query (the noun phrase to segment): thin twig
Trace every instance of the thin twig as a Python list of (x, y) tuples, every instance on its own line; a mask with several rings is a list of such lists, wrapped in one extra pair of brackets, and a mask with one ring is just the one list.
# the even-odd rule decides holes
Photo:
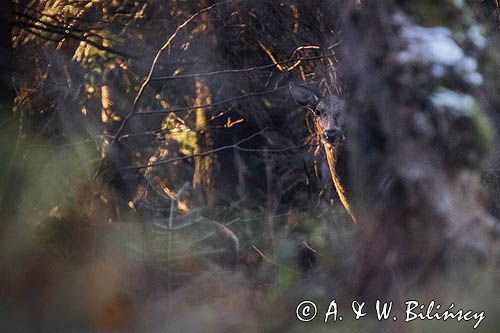
[[(33, 22), (31, 23), (37, 25), (42, 25), (48, 28), (54, 29), (61, 32), (61, 34), (67, 32), (71, 32), (75, 33), (82, 34), (94, 37), (104, 40), (104, 37), (88, 29), (80, 29), (76, 27), (72, 26), (68, 26), (63, 22), (55, 21), (64, 26), (60, 26), (53, 24), (51, 24), (35, 17), (21, 12), (15, 11), (12, 13), (16, 16), (21, 17), (27, 20)], [(25, 23), (27, 22), (22, 22)]]
[(197, 73), (181, 75), (163, 76), (152, 78), (152, 81), (170, 80), (190, 78), (209, 77), (218, 75), (231, 74), (245, 73), (253, 71), (262, 70), (275, 67), (281, 64), (284, 64), (292, 62), (311, 60), (315, 60), (333, 57), (333, 55), (321, 55), (323, 56), (305, 57), (295, 59), (289, 58), (291, 59), (276, 62), (271, 64), (246, 68), (238, 69), (230, 69), (210, 72), (204, 73)]
[(266, 130), (264, 129), (251, 135), (241, 140), (234, 144), (220, 147), (204, 152), (183, 156), (181, 156), (174, 158), (144, 165), (132, 166), (126, 167), (121, 169), (128, 170), (132, 170), (146, 168), (151, 166), (155, 166), (174, 162), (176, 161), (188, 159), (196, 157), (200, 157), (212, 154), (223, 150), (232, 149), (236, 148), (239, 145), (252, 139), (257, 136), (262, 134)]
[(15, 21), (13, 25), (30, 33), (33, 33), (33, 29), (44, 32), (52, 33), (72, 39), (79, 41), (84, 42), (102, 51), (104, 51), (124, 57), (129, 58), (133, 58), (133, 55), (128, 54), (124, 52), (111, 48), (104, 46), (85, 37), (78, 35), (76, 35), (67, 30), (63, 30), (49, 27), (50, 26), (37, 26), (37, 25), (25, 22)]
[(279, 90), (288, 89), (288, 86), (282, 86), (284, 87), (279, 87), (269, 90), (260, 92), (245, 94), (225, 99), (221, 101), (214, 103), (187, 107), (179, 108), (168, 110), (164, 110), (144, 111), (137, 113), (136, 112), (134, 116), (150, 115), (154, 114), (175, 113), (185, 111), (211, 107), (218, 106), (237, 100), (247, 98), (260, 96), (270, 94)]
[(283, 268), (294, 273), (299, 274), (304, 274), (291, 268), (280, 264), (275, 262), (269, 258), (260, 250), (254, 245), (252, 245), (252, 248), (267, 262), (277, 267)]
[(281, 153), (299, 149), (306, 147), (317, 146), (316, 144), (310, 144), (306, 143), (301, 145), (289, 147), (278, 149), (256, 149), (240, 147), (238, 146), (234, 148), (236, 149), (243, 152), (247, 152), (258, 153), (258, 152), (265, 153)]
[[(199, 105), (192, 106), (172, 109), (168, 110), (161, 110), (143, 111), (135, 113), (133, 116), (139, 116), (160, 114), (173, 113), (177, 113), (185, 111), (194, 110), (201, 108), (205, 108), (218, 106), (232, 102), (236, 100), (254, 97), (267, 95), (282, 90), (289, 89), (288, 84), (283, 86), (264, 91), (245, 94), (228, 98), (215, 103)], [(327, 71), (315, 77), (317, 78), (304, 81), (304, 83), (308, 83), (313, 82), (329, 73)]]
[(235, 144), (221, 147), (215, 149), (200, 153), (182, 156), (147, 164), (120, 168), (120, 170), (134, 170), (163, 165), (171, 163), (178, 161), (185, 160), (197, 157), (201, 157), (216, 153), (225, 150), (231, 149), (235, 149), (243, 152), (260, 153), (282, 153), (307, 147), (311, 147), (318, 146), (315, 144), (303, 144), (298, 146), (288, 147), (280, 149), (255, 149), (240, 147)]
[(14, 117), (12, 114), (11, 116), (7, 118), (4, 122), (0, 123), (0, 128), (2, 128), (4, 126), (14, 118)]
[(216, 153), (222, 151), (226, 150), (233, 149), (244, 152), (259, 153), (284, 153), (290, 151), (297, 150), (305, 147), (318, 146), (314, 144), (310, 144), (306, 143), (298, 146), (289, 147), (278, 149), (261, 149), (245, 148), (240, 146), (240, 144), (245, 142), (258, 135), (264, 131), (260, 131), (234, 144), (220, 147), (214, 149), (199, 153), (176, 157), (169, 159), (151, 163), (140, 165), (135, 166), (131, 166), (120, 168), (122, 170), (133, 170), (142, 169), (150, 167), (154, 167), (171, 163), (178, 161), (190, 159), (197, 157), (201, 157)]

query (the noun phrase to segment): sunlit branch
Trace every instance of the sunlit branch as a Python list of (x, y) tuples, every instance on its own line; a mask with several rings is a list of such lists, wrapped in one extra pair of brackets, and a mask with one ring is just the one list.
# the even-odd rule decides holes
[(32, 33), (32, 29), (38, 30), (43, 32), (47, 32), (56, 34), (72, 39), (79, 41), (84, 42), (102, 51), (104, 51), (125, 57), (131, 58), (132, 56), (121, 51), (104, 46), (91, 40), (81, 36), (73, 34), (63, 30), (51, 28), (46, 26), (45, 27), (37, 26), (37, 25), (24, 22), (14, 22), (14, 25), (28, 32)]
[[(20, 3), (14, 3), (14, 5), (18, 7), (22, 10), (28, 11), (35, 14), (39, 15), (40, 17), (44, 17), (49, 18), (53, 20), (58, 23), (66, 25), (66, 24), (71, 23), (79, 22), (84, 23), (90, 25), (94, 28), (98, 25), (118, 25), (129, 28), (128, 23), (121, 23), (102, 19), (91, 20), (93, 19), (86, 19), (81, 17), (64, 14), (59, 13), (59, 15), (51, 14), (41, 11), (32, 8)], [(113, 18), (116, 16), (114, 15), (111, 17)], [(131, 16), (131, 21), (133, 18)]]
[[(87, 29), (78, 28), (73, 26), (69, 26), (65, 23), (56, 19), (52, 19), (59, 25), (49, 23), (33, 16), (29, 15), (25, 13), (15, 11), (13, 12), (16, 16), (21, 17), (36, 24), (40, 24), (46, 27), (54, 29), (61, 32), (61, 34), (65, 32), (69, 32), (85, 34), (92, 36), (97, 38), (104, 39), (103, 37), (91, 31), (90, 32), (91, 28)], [(27, 23), (22, 21), (20, 22)]]

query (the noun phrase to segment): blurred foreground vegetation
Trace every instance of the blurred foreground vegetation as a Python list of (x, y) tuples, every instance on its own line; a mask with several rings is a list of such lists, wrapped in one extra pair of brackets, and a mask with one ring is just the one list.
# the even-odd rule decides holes
[[(0, 328), (6, 332), (117, 332), (185, 332), (380, 331), (472, 331), (471, 322), (415, 321), (377, 321), (373, 312), (357, 322), (350, 310), (351, 301), (394, 301), (400, 317), (406, 300), (413, 299), (487, 312), (479, 331), (498, 331), (500, 230), (499, 179), (497, 134), (499, 126), (499, 9), (496, 2), (478, 1), (224, 1), (34, 1), (14, 0), (4, 7), (1, 32), (0, 171)], [(320, 96), (338, 95), (347, 101), (346, 142), (336, 153), (335, 171), (343, 184), (357, 220), (355, 225), (338, 199), (314, 114), (295, 104), (288, 91), (290, 82), (310, 87)], [(317, 302), (320, 315), (313, 321), (304, 324), (296, 319), (296, 306), (306, 298)], [(338, 302), (345, 321), (324, 323), (324, 314), (332, 298)]]

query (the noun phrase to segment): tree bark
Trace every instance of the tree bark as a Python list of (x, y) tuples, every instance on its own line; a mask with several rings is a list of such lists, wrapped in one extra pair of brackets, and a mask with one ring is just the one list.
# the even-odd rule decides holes
[[(193, 177), (193, 188), (195, 192), (195, 199), (198, 204), (204, 204), (210, 207), (215, 203), (215, 194), (214, 179), (217, 162), (214, 154), (195, 158), (195, 169)], [(209, 129), (207, 125), (207, 108), (198, 108), (196, 111), (196, 124), (197, 142), (193, 153), (197, 154), (213, 149), (213, 140)], [(195, 82), (196, 94), (196, 105), (212, 104), (212, 100), (209, 89), (207, 84), (198, 78)]]
[[(195, 158), (195, 168), (193, 178), (193, 183), (194, 197), (196, 204), (203, 205), (210, 207), (214, 205), (216, 200), (215, 179), (215, 173), (218, 166), (215, 153), (209, 155)], [(195, 129), (196, 127), (197, 140), (194, 153), (197, 154), (213, 149), (213, 140), (211, 132), (207, 122), (209, 113), (207, 108), (197, 108), (196, 112)], [(201, 79), (195, 79), (195, 105), (207, 105), (212, 104), (212, 96), (207, 82)], [(201, 15), (200, 29), (202, 33), (206, 33), (206, 30), (210, 22), (208, 12)], [(203, 44), (206, 53), (210, 54), (215, 47), (215, 42), (208, 37)], [(200, 5), (202, 9), (208, 6), (208, 0), (203, 0)]]
[[(348, 124), (352, 146), (353, 183), (358, 203), (357, 218), (361, 229), (355, 271), (350, 278), (356, 293), (369, 297), (391, 292), (391, 287), (413, 287), (412, 283), (425, 281), (449, 262), (449, 258), (463, 252), (469, 254), (479, 249), (487, 254), (488, 248), (487, 225), (494, 224), (480, 201), (479, 165), (485, 154), (480, 144), (486, 132), (474, 125), (473, 117), (485, 118), (479, 106), (463, 111), (474, 116), (455, 119), (450, 109), (434, 104), (434, 98), (444, 91), (449, 95), (474, 100), (475, 87), (462, 76), (454, 78), (454, 68), (446, 67), (443, 75), (453, 78), (448, 81), (436, 76), (427, 64), (439, 61), (439, 57), (422, 60), (427, 50), (425, 42), (439, 38), (450, 47), (461, 47), (452, 39), (438, 33), (460, 26), (467, 9), (450, 3), (442, 7), (436, 3), (435, 13), (445, 18), (434, 22), (426, 22), (426, 15), (419, 16), (418, 2), (378, 1), (364, 1), (361, 8), (352, 7), (346, 14), (344, 61), (344, 78), (349, 91), (348, 108)], [(415, 39), (407, 39), (402, 31), (408, 32)], [(412, 48), (408, 47), (408, 43), (421, 43)], [(406, 286), (400, 286), (397, 282), (406, 281)]]

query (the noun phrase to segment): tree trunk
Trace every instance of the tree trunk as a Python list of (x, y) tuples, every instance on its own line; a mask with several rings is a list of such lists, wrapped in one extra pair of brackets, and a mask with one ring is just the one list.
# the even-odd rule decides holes
[[(193, 182), (194, 198), (197, 204), (201, 205), (214, 206), (216, 198), (215, 182), (215, 174), (217, 167), (217, 160), (215, 154), (210, 154), (205, 156), (195, 158), (195, 169), (193, 177)], [(194, 153), (197, 154), (213, 149), (213, 140), (211, 132), (207, 122), (209, 114), (208, 108), (198, 108), (196, 111), (196, 120), (195, 124), (196, 128), (197, 140)], [(201, 79), (195, 79), (195, 105), (207, 105), (212, 104), (212, 96), (207, 82)], [(200, 30), (204, 34), (209, 24), (209, 17), (208, 13), (201, 14)], [(208, 37), (204, 43), (206, 53), (209, 54), (215, 49), (215, 42)], [(208, 0), (203, 0), (200, 4), (201, 8), (208, 7)]]
[[(193, 188), (195, 192), (195, 199), (198, 204), (212, 206), (215, 202), (215, 192), (214, 181), (215, 171), (217, 163), (215, 155), (211, 154), (206, 156), (195, 158), (195, 169), (193, 179)], [(196, 111), (196, 122), (197, 142), (193, 153), (198, 154), (213, 149), (213, 140), (209, 129), (207, 125), (207, 108), (198, 108)], [(196, 92), (196, 98), (195, 105), (200, 105), (211, 104), (212, 100), (209, 89), (207, 84), (198, 78), (195, 82)]]
[[(467, 82), (467, 75), (478, 76), (475, 70), (457, 77), (453, 66), (443, 66), (439, 76), (431, 69), (441, 65), (439, 55), (426, 59), (429, 41), (438, 40), (458, 52), (468, 53), (445, 32), (464, 25), (467, 7), (450, 3), (434, 5), (435, 15), (443, 18), (436, 22), (421, 13), (418, 2), (378, 1), (373, 0), (348, 10), (344, 32), (345, 49), (344, 76), (349, 90), (348, 111), (352, 148), (353, 183), (358, 203), (357, 219), (361, 228), (357, 262), (352, 281), (358, 293), (368, 297), (388, 293), (391, 286), (403, 287), (398, 282), (405, 281), (411, 286), (412, 282), (422, 282), (444, 267), (452, 255), (481, 251), (488, 253), (488, 239), (485, 226), (492, 222), (479, 200), (479, 165), (487, 148), (482, 142), (487, 142), (489, 121), (474, 97), (476, 82)], [(442, 95), (471, 102), (469, 108), (458, 117), (453, 105), (446, 105)], [(484, 126), (473, 120), (476, 115)], [(439, 29), (428, 28), (439, 25)]]

